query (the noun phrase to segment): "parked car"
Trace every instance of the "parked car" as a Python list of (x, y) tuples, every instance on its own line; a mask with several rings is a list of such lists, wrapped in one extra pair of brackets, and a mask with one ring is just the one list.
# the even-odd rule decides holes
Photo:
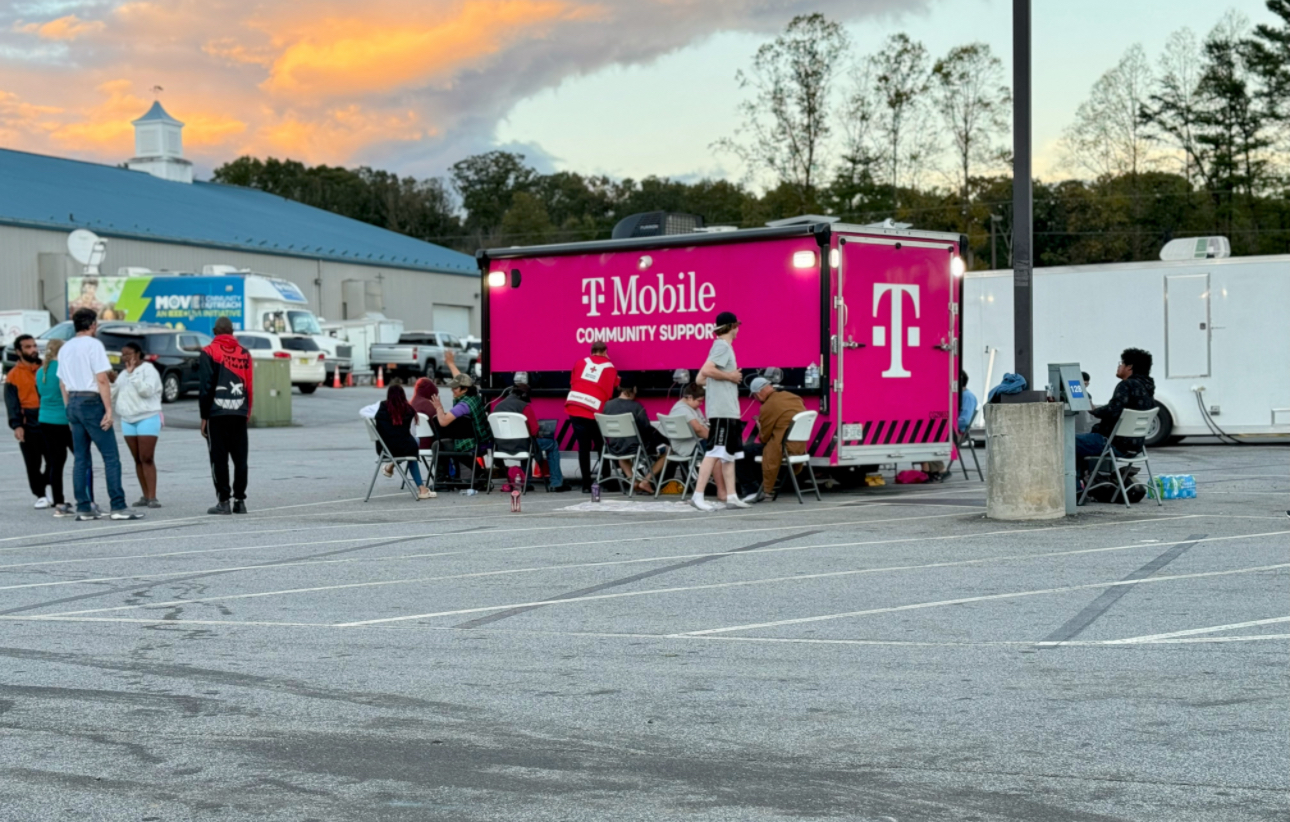
[(106, 327), (101, 325), (96, 335), (105, 348), (109, 361), (118, 372), (122, 369), (121, 349), (128, 342), (134, 342), (141, 347), (145, 361), (150, 362), (157, 370), (161, 378), (163, 402), (171, 403), (199, 387), (199, 365), (201, 350), (212, 342), (212, 338), (199, 332), (176, 330), (157, 325), (112, 323)]
[[(64, 321), (57, 324), (36, 337), (38, 351), (43, 356), (49, 341), (56, 339), (67, 341), (76, 335), (72, 321)], [(117, 328), (152, 329), (169, 330), (165, 326), (149, 323), (133, 323), (126, 321), (100, 321), (98, 328), (100, 334)], [(11, 346), (3, 352), (3, 369), (6, 371), (17, 363), (18, 355), (17, 349)]]
[(252, 331), (237, 331), (234, 336), (247, 349), (253, 360), (290, 359), (291, 383), (304, 394), (312, 394), (326, 377), (325, 354), (311, 336)]
[(372, 344), (369, 354), (372, 369), (384, 368), (387, 377), (397, 376), (407, 380), (423, 376), (433, 379), (437, 377), (447, 377), (451, 373), (445, 364), (444, 351), (449, 348), (453, 351), (457, 367), (463, 371), (472, 372), (479, 353), (469, 351), (461, 339), (449, 333), (432, 331), (412, 331), (401, 334), (398, 344)]

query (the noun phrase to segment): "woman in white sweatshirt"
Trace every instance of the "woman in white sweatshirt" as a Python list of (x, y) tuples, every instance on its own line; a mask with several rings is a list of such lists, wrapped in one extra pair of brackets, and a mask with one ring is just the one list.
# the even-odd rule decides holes
[(156, 495), (156, 469), (154, 459), (156, 445), (161, 429), (162, 382), (156, 368), (151, 364), (144, 361), (141, 347), (137, 343), (130, 342), (123, 345), (121, 354), (124, 370), (114, 375), (111, 391), (114, 414), (122, 420), (122, 430), (128, 447), (134, 459), (138, 479), (142, 488), (142, 497), (133, 504), (137, 507), (161, 508)]

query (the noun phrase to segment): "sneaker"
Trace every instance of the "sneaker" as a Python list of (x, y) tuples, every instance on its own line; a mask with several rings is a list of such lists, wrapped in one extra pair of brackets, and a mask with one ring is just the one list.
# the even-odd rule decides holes
[(422, 491), (418, 490), (418, 499), (433, 499), (437, 498), (437, 491), (426, 489), (428, 490)]
[(214, 506), (208, 509), (207, 513), (213, 515), (231, 515), (232, 512), (229, 501), (223, 501), (218, 503)]
[(41, 496), (35, 498), (34, 507), (36, 509), (47, 509), (50, 505), (50, 501), (46, 496)]
[(246, 500), (238, 499), (233, 501), (232, 512), (234, 514), (247, 514), (248, 510), (244, 501)]
[(573, 489), (567, 484), (564, 484), (548, 489), (552, 492), (557, 493), (562, 493), (569, 492)]
[(146, 507), (155, 509), (160, 507), (161, 509), (162, 505), (157, 498), (152, 498), (147, 501), (147, 505)]
[(756, 492), (743, 497), (743, 501), (750, 505), (762, 502), (768, 498), (768, 497), (763, 488), (759, 488)]
[(85, 512), (78, 512), (76, 515), (76, 521), (88, 521), (101, 519), (103, 516), (102, 512), (96, 506), (89, 511)]
[(63, 504), (54, 506), (54, 511), (53, 516), (56, 518), (62, 518), (76, 515), (76, 509), (69, 503), (65, 503)]
[(741, 499), (736, 495), (727, 496), (725, 503), (727, 508), (740, 508), (744, 509), (751, 508), (751, 504)]
[(149, 498), (148, 499), (145, 495), (131, 505), (134, 507), (148, 507), (149, 503)]
[(113, 510), (110, 515), (110, 519), (115, 520), (137, 520), (142, 519), (146, 516), (141, 512), (135, 512), (128, 509)]
[(691, 499), (691, 504), (698, 510), (706, 512), (710, 512), (718, 510), (717, 506), (708, 502), (700, 496), (695, 495)]

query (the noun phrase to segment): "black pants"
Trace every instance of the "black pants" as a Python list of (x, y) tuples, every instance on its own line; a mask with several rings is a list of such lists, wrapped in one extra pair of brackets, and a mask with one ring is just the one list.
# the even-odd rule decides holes
[(737, 492), (741, 498), (755, 493), (763, 486), (763, 468), (761, 464), (756, 462), (756, 458), (762, 455), (764, 447), (760, 442), (753, 440), (743, 443), (744, 458), (736, 461), (736, 478)]
[(232, 459), (234, 470), (231, 497), (240, 501), (246, 498), (247, 480), (248, 438), (246, 416), (214, 416), (208, 420), (207, 431), (213, 481), (219, 502), (227, 502), (230, 498), (229, 472), (228, 461)]
[(52, 490), (54, 505), (61, 505), (65, 503), (63, 476), (67, 459), (72, 450), (72, 437), (69, 425), (45, 423), (41, 425), (46, 465), (48, 470), (48, 483)]
[(45, 466), (45, 449), (42, 429), (38, 426), (24, 425), (24, 438), (20, 445), (20, 450), (23, 456), (30, 488), (34, 496), (41, 497), (45, 496), (48, 483), (48, 473)]
[(591, 464), (591, 455), (593, 451), (603, 452), (604, 442), (597, 423), (594, 419), (589, 419), (578, 417), (571, 417), (578, 454), (578, 459), (583, 488), (588, 490), (593, 483)]

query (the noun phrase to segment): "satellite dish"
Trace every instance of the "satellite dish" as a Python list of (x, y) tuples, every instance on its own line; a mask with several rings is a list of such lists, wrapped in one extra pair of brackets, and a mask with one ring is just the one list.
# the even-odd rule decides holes
[(89, 264), (93, 253), (100, 239), (94, 232), (84, 229), (76, 229), (67, 237), (67, 245), (69, 253), (75, 260), (83, 265)]

